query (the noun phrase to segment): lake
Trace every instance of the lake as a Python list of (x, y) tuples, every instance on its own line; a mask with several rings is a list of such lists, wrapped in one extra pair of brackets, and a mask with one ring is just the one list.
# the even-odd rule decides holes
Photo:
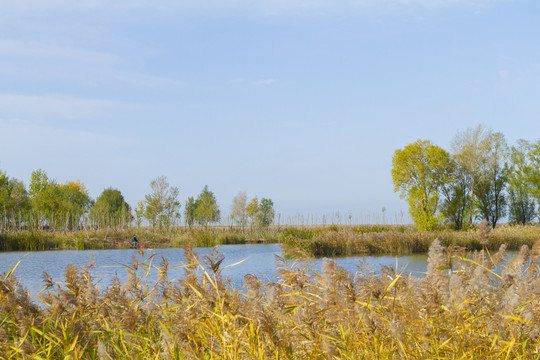
[[(19, 252), (8, 252), (0, 253), (0, 274), (6, 273), (22, 258), (21, 262), (14, 273), (21, 284), (34, 296), (43, 288), (42, 279), (42, 274), (45, 270), (55, 282), (60, 283), (64, 280), (63, 273), (68, 264), (73, 264), (81, 268), (87, 264), (92, 257), (96, 263), (90, 273), (102, 288), (107, 288), (116, 274), (122, 282), (129, 275), (124, 266), (133, 263), (134, 259), (147, 260), (152, 256), (152, 265), (160, 266), (162, 256), (168, 261), (170, 266), (169, 279), (180, 279), (183, 275), (185, 270), (179, 266), (185, 263), (182, 248), (146, 250), (142, 255), (136, 250), (131, 249), (109, 250)], [(225, 258), (221, 266), (223, 275), (230, 277), (234, 286), (241, 287), (243, 283), (244, 274), (256, 274), (260, 279), (274, 281), (276, 268), (275, 255), (283, 255), (279, 244), (254, 244), (252, 245), (224, 245), (219, 248), (219, 252), (223, 254)], [(421, 277), (427, 268), (427, 254), (405, 256), (376, 256), (335, 258), (336, 263), (342, 266), (351, 273), (355, 273), (360, 262), (364, 261), (377, 270), (383, 265), (406, 270), (404, 271)], [(194, 248), (202, 261), (204, 255), (212, 252), (212, 248)], [(320, 273), (323, 260), (317, 258), (314, 265), (314, 270)], [(154, 269), (150, 274), (150, 279), (155, 279), (158, 271)]]

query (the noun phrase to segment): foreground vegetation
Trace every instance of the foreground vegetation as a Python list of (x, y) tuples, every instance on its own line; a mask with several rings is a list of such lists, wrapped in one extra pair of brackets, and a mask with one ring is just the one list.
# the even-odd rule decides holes
[[(163, 261), (158, 267), (156, 258), (143, 256), (126, 267), (129, 277), (122, 285), (116, 277), (108, 289), (101, 289), (92, 277), (92, 263), (81, 269), (71, 265), (65, 270), (65, 283), (60, 288), (44, 273), (45, 291), (40, 294), (41, 306), (34, 304), (11, 273), (0, 276), (0, 352), (3, 358), (84, 359), (422, 359), (537, 358), (540, 354), (540, 275), (538, 261), (540, 241), (531, 250), (525, 245), (514, 259), (508, 259), (504, 244), (495, 255), (483, 250), (471, 254), (458, 247), (444, 247), (436, 240), (430, 248), (427, 276), (417, 278), (386, 267), (376, 272), (360, 262), (356, 274), (349, 273), (332, 261), (325, 260), (321, 274), (314, 271), (310, 259), (299, 253), (293, 261), (276, 257), (277, 282), (265, 282), (252, 275), (245, 275), (243, 289), (235, 288), (221, 276), (220, 268), (223, 258), (215, 251), (201, 260), (190, 248), (185, 250), (185, 276), (175, 282), (166, 276), (171, 265)], [(149, 271), (158, 271), (158, 279), (154, 284), (148, 281)]]

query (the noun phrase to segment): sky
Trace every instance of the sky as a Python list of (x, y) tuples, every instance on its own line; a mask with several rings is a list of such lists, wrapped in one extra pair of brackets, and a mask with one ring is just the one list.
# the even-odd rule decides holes
[(182, 204), (189, 196), (197, 196), (205, 185), (214, 192), (223, 214), (229, 213), (233, 197), (240, 192), (271, 199), (281, 215), (351, 213), (356, 221), (375, 221), (385, 208), (387, 218), (406, 217), (407, 203), (392, 191), (391, 169), (393, 152), (421, 138), (449, 150), (455, 134), (481, 124), (505, 135), (509, 145), (522, 138), (532, 141), (540, 139), (540, 2), (529, 0), (327, 0), (0, 0), (0, 170), (28, 185), (32, 171), (41, 168), (60, 183), (80, 179), (94, 199), (107, 187), (118, 188), (133, 207), (149, 193), (151, 180), (165, 175), (171, 185), (179, 187)]

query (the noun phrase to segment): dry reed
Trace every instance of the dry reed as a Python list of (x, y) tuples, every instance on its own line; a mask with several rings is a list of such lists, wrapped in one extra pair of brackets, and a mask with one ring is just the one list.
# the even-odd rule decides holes
[(395, 225), (333, 225), (329, 226), (272, 226), (265, 228), (258, 228), (244, 232), (235, 227), (211, 227), (207, 230), (197, 227), (190, 228), (178, 227), (155, 229), (143, 227), (124, 228), (86, 229), (66, 233), (41, 230), (17, 230), (0, 232), (0, 251), (26, 251), (64, 249), (102, 249), (125, 248), (134, 233), (147, 248), (183, 247), (187, 244), (196, 247), (209, 247), (218, 245), (256, 243), (283, 243), (291, 247), (296, 247), (308, 252), (313, 256), (345, 256), (375, 254), (397, 254), (426, 253), (434, 239), (438, 237), (444, 246), (460, 246), (470, 250), (479, 250), (483, 248), (483, 242), (489, 240), (487, 244), (489, 250), (496, 251), (501, 244), (506, 244), (509, 250), (518, 250), (522, 244), (532, 245), (536, 239), (540, 237), (540, 226), (536, 225), (519, 226), (500, 225), (495, 229), (486, 232), (487, 228), (480, 225), (467, 231), (457, 231), (446, 229), (430, 232), (418, 232), (413, 226)]
[[(494, 254), (485, 249), (469, 253), (457, 246), (446, 247), (437, 239), (430, 247), (427, 276), (417, 278), (388, 267), (375, 271), (360, 261), (356, 273), (349, 273), (331, 260), (325, 260), (321, 274), (316, 272), (308, 255), (297, 248), (293, 258), (276, 257), (277, 282), (265, 282), (252, 275), (246, 275), (243, 289), (234, 288), (221, 274), (222, 257), (216, 250), (201, 260), (190, 247), (185, 250), (184, 276), (175, 282), (166, 276), (170, 265), (163, 258), (160, 263), (152, 256), (142, 261), (139, 257), (126, 267), (129, 277), (123, 284), (116, 278), (107, 289), (100, 289), (92, 277), (92, 263), (80, 269), (74, 266), (66, 267), (64, 286), (55, 285), (45, 273), (44, 280), (47, 291), (41, 294), (42, 306), (34, 305), (11, 273), (1, 275), (0, 281), (0, 359), (272, 359), (421, 359), (538, 358), (540, 353), (540, 273), (538, 268), (539, 240), (530, 251), (526, 244), (514, 258), (508, 259), (504, 245)], [(152, 268), (159, 272), (158, 280), (151, 284), (147, 277)]]
[(301, 237), (302, 233), (290, 234), (283, 239), (283, 243), (289, 247), (299, 248), (316, 257), (330, 256), (328, 257), (379, 254), (401, 254), (426, 253), (435, 239), (439, 239), (444, 246), (453, 246), (462, 247), (470, 251), (479, 250), (485, 248), (495, 252), (502, 244), (506, 245), (508, 250), (519, 250), (522, 244), (526, 244), (530, 247), (534, 244), (536, 239), (540, 238), (540, 227), (535, 225), (523, 226), (500, 226), (491, 230), (479, 224), (478, 228), (465, 231), (456, 231), (447, 229), (436, 231), (416, 231), (412, 229), (403, 230), (397, 229), (375, 232), (358, 231), (354, 228), (341, 227), (333, 231), (328, 231), (315, 233), (311, 232), (307, 236)]

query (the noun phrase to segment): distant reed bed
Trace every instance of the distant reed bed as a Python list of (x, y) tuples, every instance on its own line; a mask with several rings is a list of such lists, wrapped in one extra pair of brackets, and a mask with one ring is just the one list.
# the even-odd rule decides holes
[(312, 256), (349, 256), (379, 254), (399, 254), (426, 253), (434, 239), (438, 238), (445, 246), (452, 245), (464, 247), (468, 250), (479, 250), (483, 248), (482, 239), (489, 239), (489, 250), (494, 251), (502, 244), (506, 244), (509, 250), (518, 250), (522, 244), (532, 245), (536, 239), (540, 238), (540, 226), (536, 225), (499, 225), (493, 231), (486, 225), (480, 225), (466, 231), (458, 231), (447, 229), (429, 232), (416, 230), (413, 225), (339, 225), (317, 226), (273, 226), (242, 230), (236, 227), (225, 226), (188, 228), (184, 227), (155, 228), (143, 227), (94, 229), (90, 228), (68, 232), (41, 230), (9, 230), (0, 232), (0, 251), (11, 251), (111, 249), (128, 247), (132, 236), (136, 235), (140, 243), (149, 248), (183, 247), (187, 244), (193, 247), (210, 247), (220, 245), (258, 243), (282, 243), (290, 247), (302, 249)]
[[(517, 255), (509, 260), (504, 244), (495, 254), (484, 250), (469, 253), (456, 246), (445, 247), (437, 240), (430, 246), (427, 275), (419, 279), (387, 266), (376, 271), (360, 261), (356, 273), (349, 273), (331, 260), (325, 260), (322, 272), (316, 272), (310, 259), (298, 250), (291, 259), (276, 257), (277, 282), (266, 282), (246, 273), (243, 289), (234, 288), (221, 274), (222, 257), (216, 250), (201, 259), (189, 248), (185, 250), (186, 264), (173, 265), (153, 257), (136, 258), (125, 267), (130, 277), (122, 284), (116, 277), (109, 288), (102, 289), (92, 275), (92, 263), (80, 269), (72, 265), (66, 267), (64, 284), (59, 286), (44, 272), (44, 292), (40, 294), (41, 305), (34, 304), (11, 272), (0, 277), (0, 357), (7, 359), (340, 359), (529, 359), (540, 357), (540, 275), (538, 261), (540, 242), (535, 243), (531, 250), (525, 244)], [(168, 270), (173, 266), (183, 266), (185, 273), (181, 280), (168, 279)], [(150, 270), (157, 271), (160, 277), (152, 283), (148, 280)]]
[(43, 230), (5, 230), (0, 232), (0, 251), (26, 251), (59, 250), (112, 249), (128, 247), (132, 237), (136, 235), (140, 243), (149, 248), (183, 247), (187, 243), (195, 247), (210, 247), (218, 245), (255, 243), (274, 243), (279, 241), (281, 231), (273, 228), (242, 232), (237, 230), (224, 227), (219, 227), (204, 229), (199, 227), (189, 228), (172, 228), (155, 229), (143, 227), (123, 228), (112, 228), (95, 229), (91, 228), (67, 232)]
[(438, 231), (416, 231), (412, 229), (402, 228), (371, 232), (365, 231), (365, 228), (340, 228), (330, 231), (295, 231), (285, 235), (282, 242), (290, 248), (298, 248), (315, 257), (351, 256), (377, 254), (401, 254), (426, 253), (434, 240), (439, 239), (444, 246), (459, 246), (471, 251), (483, 249), (485, 242), (488, 250), (495, 251), (503, 244), (507, 244), (508, 250), (519, 250), (520, 246), (524, 244), (531, 246), (540, 236), (540, 227), (535, 225), (521, 226), (499, 226), (492, 230), (484, 224), (480, 224), (477, 228), (466, 231), (456, 231), (447, 229)]

